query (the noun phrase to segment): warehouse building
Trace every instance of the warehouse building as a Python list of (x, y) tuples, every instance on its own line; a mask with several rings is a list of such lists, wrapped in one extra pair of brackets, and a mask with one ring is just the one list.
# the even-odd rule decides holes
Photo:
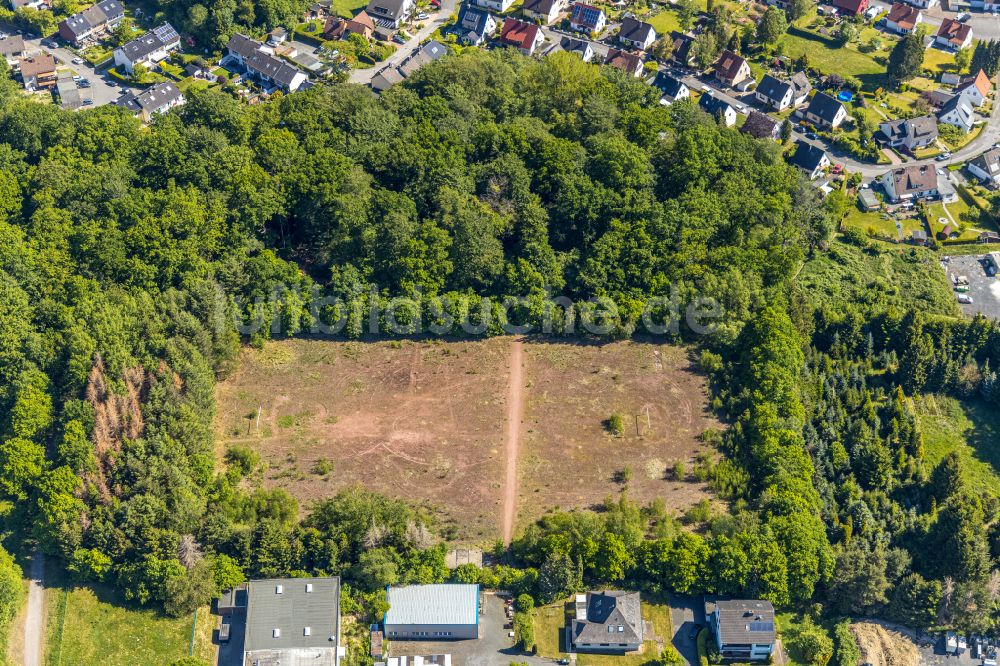
[(384, 618), (384, 633), (386, 638), (398, 640), (403, 639), (430, 641), (443, 640), (477, 639), (479, 628), (479, 586), (471, 584), (433, 584), (429, 585), (413, 585), (387, 588), (387, 597), (389, 609)]

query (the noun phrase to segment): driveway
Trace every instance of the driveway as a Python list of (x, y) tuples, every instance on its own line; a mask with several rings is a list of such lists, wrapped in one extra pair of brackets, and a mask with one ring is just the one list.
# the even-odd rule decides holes
[(450, 15), (455, 12), (456, 0), (443, 0), (440, 8), (435, 12), (431, 13), (429, 18), (423, 22), (424, 27), (403, 45), (398, 45), (397, 50), (384, 61), (369, 68), (352, 70), (348, 80), (352, 83), (369, 84), (376, 74), (389, 66), (397, 66), (401, 64), (415, 52), (425, 40), (429, 39), (434, 32), (448, 22)]
[(43, 580), (44, 572), (44, 558), (41, 552), (36, 551), (32, 558), (29, 582), (28, 604), (25, 622), (24, 651), (24, 666), (41, 666), (41, 661), (44, 628), (43, 624), (44, 610), (44, 584)]
[(670, 595), (671, 618), (673, 629), (672, 643), (689, 665), (695, 666), (699, 663), (696, 640), (691, 636), (696, 625), (706, 626), (706, 620), (704, 610), (704, 604), (699, 598), (677, 595)]

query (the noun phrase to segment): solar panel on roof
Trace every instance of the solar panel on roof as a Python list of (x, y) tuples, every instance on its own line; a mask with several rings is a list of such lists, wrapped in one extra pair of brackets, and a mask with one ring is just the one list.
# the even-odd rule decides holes
[(754, 632), (769, 632), (774, 631), (774, 622), (769, 622), (755, 621), (748, 624), (748, 630)]

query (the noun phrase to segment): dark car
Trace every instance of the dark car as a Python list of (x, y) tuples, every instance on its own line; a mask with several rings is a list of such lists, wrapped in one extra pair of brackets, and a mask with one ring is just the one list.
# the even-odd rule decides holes
[(690, 641), (695, 641), (702, 629), (702, 625), (697, 623), (693, 625), (693, 626), (689, 634)]

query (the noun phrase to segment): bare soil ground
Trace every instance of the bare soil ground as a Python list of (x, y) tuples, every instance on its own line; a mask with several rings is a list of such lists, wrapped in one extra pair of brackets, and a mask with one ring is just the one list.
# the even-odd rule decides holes
[(855, 623), (849, 627), (857, 639), (862, 655), (862, 663), (869, 663), (875, 666), (916, 666), (918, 662), (918, 649), (909, 638), (901, 634), (874, 623)]
[[(420, 341), (355, 342), (292, 340), (269, 343), (261, 350), (245, 349), (238, 370), (218, 386), (216, 427), (219, 456), (235, 442), (255, 448), (268, 465), (263, 484), (287, 488), (308, 509), (310, 502), (330, 496), (346, 484), (361, 483), (372, 490), (433, 506), (453, 528), (452, 536), (459, 542), (484, 544), (502, 536), (506, 459), (510, 393), (512, 337), (468, 342)], [(519, 429), (517, 523), (519, 527), (549, 509), (590, 506), (623, 487), (616, 475), (627, 464), (633, 471), (629, 495), (642, 501), (661, 496), (679, 513), (708, 495), (701, 484), (665, 480), (668, 467), (677, 460), (691, 461), (705, 447), (696, 436), (716, 423), (705, 411), (705, 380), (691, 370), (683, 348), (632, 342), (592, 345), (543, 343), (528, 340), (523, 343), (523, 412)], [(603, 423), (616, 410), (625, 417), (626, 434), (613, 438)], [(636, 436), (634, 415), (640, 414), (641, 436)]]
[[(520, 447), (520, 527), (552, 508), (569, 509), (596, 505), (623, 487), (622, 471), (630, 468), (629, 497), (643, 503), (662, 496), (668, 508), (680, 513), (709, 495), (705, 484), (669, 480), (668, 468), (682, 460), (690, 472), (696, 455), (712, 449), (697, 438), (707, 429), (721, 426), (707, 410), (707, 381), (693, 370), (685, 348), (661, 344), (625, 341), (606, 344), (533, 343), (525, 346), (526, 366), (525, 424)], [(619, 414), (624, 420), (624, 434), (612, 437), (606, 422), (613, 414)]]

